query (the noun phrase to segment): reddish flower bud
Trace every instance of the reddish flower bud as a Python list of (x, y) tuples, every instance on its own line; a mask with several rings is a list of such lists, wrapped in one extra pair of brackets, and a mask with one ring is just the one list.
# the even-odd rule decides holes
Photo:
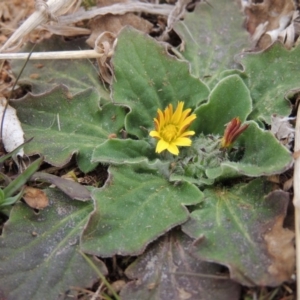
[(229, 148), (234, 142), (240, 134), (248, 128), (249, 124), (244, 124), (246, 125), (241, 126), (241, 122), (238, 116), (237, 118), (233, 118), (227, 125), (223, 136), (221, 140), (221, 148)]

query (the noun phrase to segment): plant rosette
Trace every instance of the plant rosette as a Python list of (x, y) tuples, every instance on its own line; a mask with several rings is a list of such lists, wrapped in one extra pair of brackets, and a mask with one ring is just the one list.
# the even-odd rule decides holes
[(238, 75), (231, 75), (224, 78), (210, 91), (204, 83), (189, 74), (188, 65), (171, 57), (152, 39), (131, 29), (126, 29), (120, 34), (113, 60), (115, 79), (112, 89), (113, 102), (118, 106), (126, 106), (129, 111), (125, 117), (124, 128), (126, 138), (111, 138), (95, 148), (92, 157), (93, 163), (110, 163), (108, 179), (103, 187), (94, 191), (92, 197), (95, 203), (95, 208), (82, 235), (81, 245), (84, 252), (104, 257), (115, 255), (137, 255), (142, 253), (148, 244), (174, 227), (184, 223), (190, 218), (190, 212), (185, 206), (197, 205), (203, 201), (204, 195), (201, 190), (217, 181), (240, 176), (248, 176), (255, 177), (282, 172), (291, 166), (293, 160), (288, 150), (279, 143), (271, 133), (263, 130), (253, 121), (245, 121), (253, 109), (249, 89)]
[(109, 139), (94, 149), (92, 158), (93, 162), (128, 165), (143, 163), (147, 163), (151, 169), (156, 167), (169, 181), (186, 181), (200, 186), (207, 184), (211, 184), (215, 181), (240, 176), (248, 176), (253, 177), (281, 173), (290, 167), (293, 161), (292, 157), (289, 151), (281, 145), (271, 133), (262, 129), (253, 121), (246, 121), (252, 110), (252, 101), (249, 90), (241, 78), (237, 75), (230, 75), (220, 80), (210, 92), (204, 83), (190, 74), (187, 64), (169, 56), (160, 45), (150, 38), (131, 29), (125, 29), (120, 35), (113, 59), (114, 70), (116, 79), (112, 87), (112, 97), (115, 103), (129, 107), (129, 112), (125, 118), (126, 139)]

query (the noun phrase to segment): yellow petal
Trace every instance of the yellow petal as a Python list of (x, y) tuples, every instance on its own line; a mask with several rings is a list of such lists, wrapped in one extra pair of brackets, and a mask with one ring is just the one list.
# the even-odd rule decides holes
[(192, 114), (192, 115), (188, 117), (180, 124), (181, 128), (182, 131), (182, 128), (185, 128), (190, 125), (192, 121), (196, 119), (196, 114)]
[(174, 143), (178, 146), (190, 146), (192, 143), (191, 139), (184, 137), (179, 137), (181, 138), (177, 138)]
[(164, 112), (165, 120), (165, 124), (168, 124), (170, 121), (171, 116), (173, 112), (173, 108), (172, 104), (169, 104), (167, 108), (166, 108)]
[(182, 102), (179, 102), (177, 107), (171, 119), (171, 122), (174, 124), (179, 124), (180, 119), (181, 119), (183, 107), (184, 106), (184, 102), (180, 101)]
[(179, 137), (185, 137), (194, 135), (196, 133), (193, 131), (186, 131), (182, 133), (181, 133)]
[(159, 153), (160, 153), (165, 150), (169, 147), (169, 143), (168, 143), (161, 139), (157, 144), (156, 148), (156, 152)]
[(157, 119), (159, 127), (158, 125), (158, 129), (160, 129), (163, 125), (164, 127), (165, 122), (165, 118), (163, 113), (159, 108), (157, 111), (158, 115), (158, 119)]
[(191, 109), (187, 109), (183, 111), (182, 114), (180, 121), (180, 123), (183, 122), (190, 113), (191, 111)]
[(167, 149), (169, 152), (175, 155), (178, 155), (179, 153), (178, 147), (173, 143), (171, 145), (170, 143)]
[(155, 131), (150, 131), (149, 135), (152, 137), (159, 138), (160, 138), (159, 132)]

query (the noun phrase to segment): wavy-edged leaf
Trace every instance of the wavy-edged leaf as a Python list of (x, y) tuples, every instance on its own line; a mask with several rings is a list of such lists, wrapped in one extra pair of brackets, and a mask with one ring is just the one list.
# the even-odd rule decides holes
[(255, 122), (248, 122), (249, 126), (241, 135), (238, 139), (236, 145), (239, 149), (240, 153), (236, 154), (240, 157), (238, 161), (225, 161), (221, 163), (220, 167), (207, 169), (205, 174), (212, 179), (223, 177), (221, 178), (228, 178), (237, 176), (239, 174), (255, 177), (266, 175), (278, 174), (282, 173), (291, 167), (294, 161), (292, 155), (288, 149), (281, 145), (279, 141), (268, 131), (265, 131), (259, 128)]
[(109, 178), (103, 188), (94, 190), (93, 194), (93, 198), (95, 202), (95, 209), (91, 216), (86, 228), (83, 233), (81, 242), (81, 246), (84, 252), (104, 257), (112, 256), (116, 254), (123, 255), (135, 255), (141, 253), (149, 243), (157, 238), (175, 226), (184, 223), (188, 218), (189, 212), (183, 205), (192, 205), (200, 202), (202, 198), (202, 192), (195, 186), (189, 183), (185, 183), (175, 186), (170, 183), (154, 170), (150, 170), (134, 168), (130, 166), (109, 167)]
[(202, 133), (207, 134), (214, 134), (223, 135), (226, 124), (236, 117), (239, 117), (242, 122), (246, 120), (252, 109), (252, 101), (249, 90), (240, 77), (236, 75), (232, 75), (227, 77), (226, 77), (219, 82), (210, 93), (208, 102), (202, 105), (193, 112), (197, 115), (197, 119), (192, 123), (191, 129), (195, 130), (198, 134)]
[(96, 147), (93, 153), (92, 160), (93, 162), (97, 162), (117, 164), (126, 164), (137, 163), (147, 161), (151, 158), (155, 158), (156, 156), (154, 153), (154, 146), (152, 146), (147, 142), (143, 140), (121, 139), (111, 139)]
[(178, 101), (184, 101), (186, 108), (191, 107), (195, 107), (198, 103), (207, 98), (209, 91), (205, 84), (196, 78), (191, 76), (189, 72), (187, 63), (178, 60), (168, 54), (164, 48), (151, 38), (131, 28), (125, 28), (120, 34), (118, 38), (118, 43), (112, 60), (116, 79), (112, 87), (114, 101), (129, 106), (131, 111), (126, 117), (125, 127), (128, 132), (141, 138), (148, 135), (147, 131), (141, 127), (149, 129), (153, 128), (153, 118), (156, 116), (158, 108), (163, 109), (171, 102), (175, 107)]
[(247, 31), (243, 27), (243, 16), (241, 13), (236, 1), (211, 0), (208, 2), (203, 1), (196, 7), (193, 13), (186, 14), (184, 20), (175, 24), (175, 30), (180, 36), (183, 41), (184, 49), (182, 55), (190, 62), (192, 74), (206, 81), (210, 82), (217, 77), (219, 73), (228, 68), (234, 68), (238, 67), (233, 57), (249, 45), (249, 39)]
[(110, 103), (104, 104), (100, 109), (98, 93), (93, 89), (89, 89), (76, 95), (69, 100), (66, 89), (61, 86), (53, 89), (52, 91), (41, 96), (34, 96), (30, 94), (19, 100), (13, 102), (12, 105), (18, 110), (18, 114), (27, 138), (35, 137), (34, 139), (24, 147), (25, 153), (28, 155), (39, 153), (43, 154), (46, 161), (52, 165), (59, 166), (66, 164), (74, 153), (78, 153), (77, 160), (82, 171), (87, 172), (92, 170), (98, 163), (91, 163), (91, 158), (94, 148), (108, 139), (110, 134), (118, 134), (124, 123), (125, 110), (119, 106), (115, 106)]
[[(73, 286), (86, 287), (91, 286), (98, 278), (97, 274), (87, 263), (79, 252), (79, 236), (93, 207), (92, 203), (72, 201), (60, 191), (50, 189), (46, 191), (50, 201), (50, 206), (37, 213), (23, 203), (16, 204), (10, 214), (10, 218), (4, 226), (2, 235), (0, 239), (0, 293), (3, 298), (10, 300), (18, 300), (25, 299), (38, 300), (42, 299), (49, 300), (58, 299), (59, 295), (63, 294)], [(101, 261), (95, 262), (101, 272), (105, 274), (107, 270)]]
[(198, 258), (225, 265), (229, 268), (232, 279), (236, 280), (245, 285), (276, 286), (289, 279), (294, 270), (294, 258), (293, 233), (287, 229), (283, 229), (282, 226), (289, 200), (288, 193), (278, 190), (270, 193), (273, 185), (260, 178), (254, 180), (248, 184), (237, 185), (233, 188), (217, 187), (204, 190), (204, 201), (202, 207), (191, 213), (191, 218), (183, 227), (184, 232), (190, 236), (197, 239), (191, 250)]
[[(96, 68), (93, 66), (93, 62), (89, 59), (54, 59), (50, 60), (29, 60), (26, 65), (26, 67), (23, 71), (19, 84), (23, 85), (28, 84), (31, 86), (31, 90), (34, 95), (50, 92), (55, 87), (62, 85), (68, 89), (68, 95), (71, 96), (81, 92), (92, 87), (97, 91), (99, 97), (109, 100), (109, 92), (104, 88), (99, 79), (99, 75)], [(61, 38), (63, 37), (53, 36), (49, 39), (45, 39), (41, 42), (35, 45), (34, 52), (67, 51), (85, 49), (89, 48), (85, 41), (87, 39), (78, 39), (66, 42)], [(18, 75), (24, 64), (24, 61), (20, 60), (13, 60), (11, 64), (14, 73)], [(32, 44), (28, 43), (22, 50), (22, 52), (30, 52), (32, 49)]]
[(289, 115), (291, 111), (291, 104), (285, 98), (288, 94), (292, 95), (299, 91), (300, 85), (298, 79), (298, 71), (300, 67), (299, 61), (300, 47), (298, 46), (291, 50), (287, 50), (284, 46), (279, 43), (275, 43), (274, 45), (262, 52), (256, 53), (243, 54), (241, 57), (241, 62), (246, 70), (242, 73), (246, 83), (250, 90), (253, 101), (253, 110), (249, 118), (256, 120), (262, 120), (271, 125), (271, 115), (274, 114), (285, 116)]

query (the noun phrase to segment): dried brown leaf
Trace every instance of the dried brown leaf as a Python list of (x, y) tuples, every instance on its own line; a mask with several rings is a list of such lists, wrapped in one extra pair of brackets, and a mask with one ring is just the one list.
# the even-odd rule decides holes
[(47, 195), (42, 190), (35, 188), (27, 186), (26, 185), (24, 192), (23, 198), (27, 204), (31, 207), (35, 209), (43, 209), (49, 205), (49, 201)]
[(112, 82), (112, 78), (113, 72), (110, 63), (110, 59), (113, 54), (116, 39), (116, 35), (113, 33), (106, 31), (99, 35), (95, 43), (95, 50), (102, 55), (100, 58), (97, 58), (97, 61), (99, 68), (100, 73), (104, 81), (110, 83)]
[(292, 147), (290, 146), (291, 143), (294, 139), (295, 131), (293, 127), (290, 122), (291, 118), (283, 117), (282, 117), (275, 114), (271, 116), (271, 131), (280, 142), (288, 148)]
[(267, 244), (267, 248), (269, 255), (273, 258), (272, 263), (269, 267), (268, 270), (271, 275), (272, 276), (283, 282), (289, 279), (295, 268), (295, 258), (294, 237), (294, 233), (288, 229), (282, 227), (284, 218), (283, 216), (279, 216), (276, 220), (272, 228), (264, 237)]
[(293, 183), (293, 177), (290, 178), (284, 182), (283, 186), (283, 190), (286, 191), (288, 191), (291, 187), (292, 189)]
[[(246, 23), (246, 27), (253, 39), (253, 41), (259, 49), (265, 49), (271, 44), (278, 39), (280, 39), (279, 35), (280, 35), (282, 31), (286, 29), (292, 19), (293, 15), (295, 11), (295, 5), (293, 0), (267, 0), (257, 3), (257, 1), (253, 1), (244, 1), (242, 2), (245, 13), (247, 17)], [(291, 35), (290, 28), (289, 32), (288, 43), (290, 43)]]

